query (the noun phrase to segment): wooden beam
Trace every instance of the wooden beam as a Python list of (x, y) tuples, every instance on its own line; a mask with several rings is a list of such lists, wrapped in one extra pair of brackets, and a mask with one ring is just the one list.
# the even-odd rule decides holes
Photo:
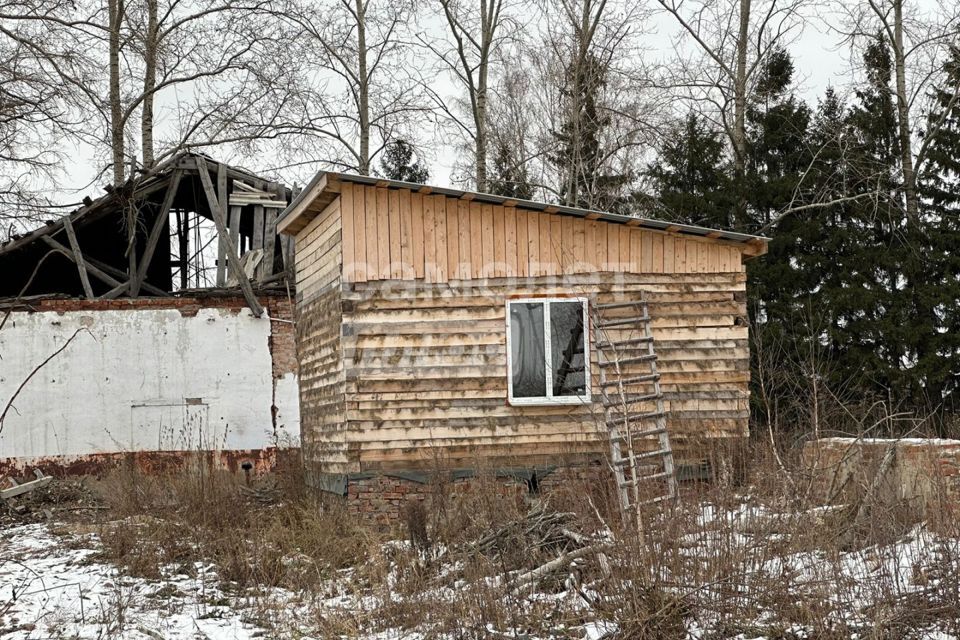
[[(220, 235), (218, 232), (218, 248), (217, 277), (216, 282), (218, 287), (224, 286), (226, 282), (226, 268), (227, 252), (226, 245), (229, 240), (228, 235)], [(223, 219), (226, 219), (226, 197), (227, 173), (222, 163), (218, 165), (217, 184), (218, 209), (223, 215)], [(227, 225), (232, 232), (232, 223)], [(216, 215), (211, 209), (211, 215)], [(215, 205), (209, 204), (212, 208)]]
[[(211, 209), (218, 234), (225, 237), (228, 233), (225, 218), (225, 214), (217, 199), (206, 163), (202, 156), (197, 156), (198, 170), (202, 186)], [(231, 244), (227, 244), (226, 248), (228, 263), (239, 283), (241, 291), (248, 305), (255, 316), (259, 318), (263, 315), (263, 308), (254, 294), (251, 284), (244, 274), (236, 248)], [(224, 171), (223, 164), (218, 169)]]
[[(264, 249), (264, 243), (265, 239), (264, 232), (264, 207), (261, 205), (254, 205), (253, 210), (253, 226), (252, 249)], [(256, 270), (256, 280), (259, 281), (262, 279), (264, 270), (263, 262), (261, 261)]]
[(273, 269), (277, 235), (277, 210), (266, 210), (266, 225), (264, 241), (264, 270), (263, 268), (264, 279), (271, 277), (274, 273)]
[(139, 295), (139, 290), (146, 276), (146, 272), (151, 262), (162, 232), (168, 221), (171, 208), (183, 174), (183, 170), (175, 169), (172, 174), (169, 185), (159, 212), (151, 230), (135, 276), (131, 283), (131, 296), (135, 297)]
[(69, 215), (63, 216), (63, 223), (78, 271), (84, 292), (87, 299), (93, 299), (94, 297), (90, 283), (84, 259)]

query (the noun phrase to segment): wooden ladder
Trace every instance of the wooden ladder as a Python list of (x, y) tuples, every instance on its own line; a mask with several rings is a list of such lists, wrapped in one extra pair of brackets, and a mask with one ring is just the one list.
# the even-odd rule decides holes
[(678, 495), (673, 455), (667, 425), (648, 306), (644, 295), (638, 301), (597, 304), (591, 305), (605, 427), (610, 441), (610, 462), (617, 485), (621, 510), (626, 524), (635, 523), (642, 532), (641, 506), (675, 500)]

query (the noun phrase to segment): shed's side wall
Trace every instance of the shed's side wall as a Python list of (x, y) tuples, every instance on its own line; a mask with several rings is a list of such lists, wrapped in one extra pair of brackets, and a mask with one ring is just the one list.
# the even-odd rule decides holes
[(510, 276), (529, 277), (594, 273), (598, 271), (622, 271), (634, 273), (726, 273), (740, 271), (744, 246), (717, 240), (642, 229), (623, 224), (466, 201), (445, 196), (418, 193), (408, 190), (358, 185), (341, 183), (344, 282), (361, 282), (377, 280), (420, 280), (430, 283)]
[(317, 462), (321, 460), (330, 465), (337, 465), (346, 462), (344, 428), (346, 419), (344, 390), (345, 384), (341, 342), (341, 271), (342, 265), (340, 199), (335, 199), (297, 235), (295, 248), (297, 259), (297, 338), (300, 367), (300, 402), (302, 409), (302, 446), (308, 477), (315, 471)]
[[(383, 287), (371, 282), (343, 286), (343, 347), (346, 387), (346, 431), (336, 430), (336, 441), (344, 443), (334, 456), (314, 458), (315, 470), (334, 473), (386, 470), (475, 467), (479, 464), (513, 465), (556, 464), (566, 456), (604, 451), (595, 436), (602, 405), (547, 407), (507, 406), (505, 303), (510, 296), (582, 294), (601, 302), (638, 298), (642, 290), (648, 294), (672, 436), (682, 443), (684, 439), (720, 436), (742, 436), (747, 434), (749, 374), (744, 272), (735, 273), (634, 275), (604, 273), (558, 278), (493, 279), (430, 285), (410, 283), (408, 287)], [(598, 397), (595, 376), (593, 390)]]

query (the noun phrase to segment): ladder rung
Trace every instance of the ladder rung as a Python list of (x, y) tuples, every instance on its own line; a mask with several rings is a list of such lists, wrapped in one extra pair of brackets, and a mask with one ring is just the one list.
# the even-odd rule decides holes
[(638, 504), (643, 505), (655, 504), (664, 501), (673, 499), (674, 495), (667, 495), (663, 496), (659, 496), (655, 498), (640, 501)]
[(604, 399), (603, 403), (605, 407), (610, 407), (634, 404), (640, 402), (650, 401), (662, 397), (662, 394), (627, 394), (623, 397), (615, 397)]
[[(636, 454), (634, 456), (634, 460), (643, 460), (673, 453), (669, 450), (662, 449), (653, 451)], [(630, 459), (629, 456), (613, 462), (614, 465), (626, 465), (630, 463)]]
[(620, 416), (615, 419), (607, 420), (606, 423), (609, 426), (617, 426), (623, 423), (624, 420), (632, 421), (637, 420), (645, 420), (661, 418), (665, 416), (665, 413), (661, 411), (650, 412), (629, 414), (625, 416)]
[(611, 366), (616, 364), (623, 365), (644, 362), (655, 361), (658, 357), (654, 354), (647, 354), (647, 355), (631, 357), (618, 360), (605, 361), (598, 364), (602, 367)]
[[(666, 433), (666, 428), (658, 428), (641, 431), (633, 432), (630, 437), (632, 439), (636, 439)], [(611, 435), (611, 439), (626, 441), (627, 437), (618, 434), (616, 435)]]
[(645, 476), (641, 476), (634, 480), (625, 481), (619, 484), (620, 488), (632, 487), (636, 486), (640, 482), (650, 481), (669, 477), (671, 474), (665, 471)]
[(642, 316), (607, 321), (603, 321), (598, 324), (598, 328), (605, 328), (630, 324), (638, 324), (645, 323), (650, 321), (650, 317), (646, 314)]
[(649, 382), (659, 380), (660, 376), (657, 372), (652, 374), (646, 374), (630, 378), (626, 378), (616, 381), (607, 381), (601, 382), (601, 386), (605, 387), (622, 385), (626, 386), (642, 382)]
[(640, 300), (642, 301), (621, 302), (617, 303), (609, 303), (595, 304), (594, 307), (596, 309), (605, 309), (622, 308), (642, 305), (642, 306), (646, 307), (647, 301)]
[(620, 347), (630, 345), (648, 343), (653, 341), (653, 336), (644, 336), (642, 337), (629, 339), (615, 342), (603, 341), (598, 342), (595, 346), (597, 349), (601, 349), (613, 347)]

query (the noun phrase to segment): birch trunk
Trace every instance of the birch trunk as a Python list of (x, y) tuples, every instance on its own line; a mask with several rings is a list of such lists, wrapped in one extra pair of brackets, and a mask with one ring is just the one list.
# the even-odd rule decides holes
[(733, 134), (734, 156), (734, 172), (736, 195), (736, 208), (733, 223), (734, 228), (739, 228), (746, 219), (747, 199), (745, 180), (746, 150), (746, 138), (745, 123), (747, 100), (747, 54), (751, 7), (751, 0), (740, 0), (739, 28), (736, 52), (736, 60), (734, 84), (734, 121)]
[(358, 113), (360, 141), (359, 158), (359, 172), (363, 175), (369, 175), (370, 169), (370, 124), (369, 101), (369, 81), (366, 38), (366, 3), (362, 0), (356, 0), (358, 51)]
[(156, 83), (157, 49), (158, 45), (157, 0), (146, 0), (147, 8), (147, 24), (144, 36), (144, 78), (143, 87), (144, 97), (142, 105), (141, 122), (141, 150), (144, 169), (150, 169), (155, 162), (154, 139), (154, 96), (153, 92)]
[(113, 185), (119, 185), (123, 183), (125, 177), (124, 156), (124, 127), (122, 111), (120, 84), (120, 34), (124, 11), (124, 0), (108, 0), (109, 36), (108, 40), (109, 52), (109, 89), (110, 137), (113, 167)]
[(907, 215), (911, 220), (916, 220), (919, 210), (918, 197), (916, 191), (916, 179), (912, 155), (909, 108), (905, 74), (906, 60), (903, 38), (903, 0), (893, 0), (894, 14), (894, 40), (893, 47), (898, 117), (898, 132), (901, 158), (905, 204)]

